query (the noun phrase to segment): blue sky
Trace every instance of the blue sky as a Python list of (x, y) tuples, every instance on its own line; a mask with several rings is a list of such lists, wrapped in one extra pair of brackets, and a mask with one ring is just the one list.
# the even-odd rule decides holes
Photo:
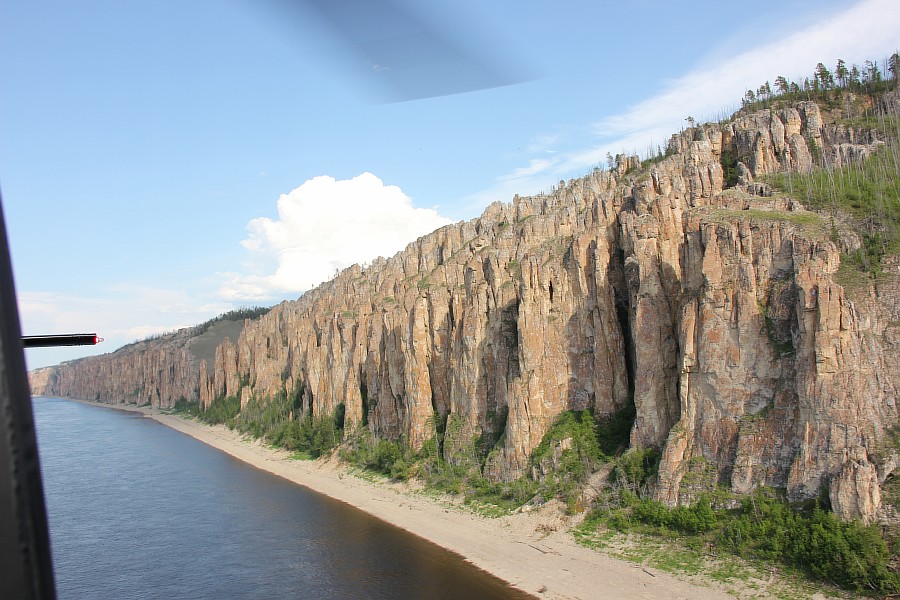
[[(96, 331), (108, 341), (94, 349), (29, 350), (29, 368), (115, 348), (146, 335), (193, 324), (232, 308), (295, 298), (342, 267), (392, 253), (441, 224), (477, 216), (489, 202), (550, 189), (559, 180), (580, 176), (604, 161), (605, 152), (638, 151), (659, 145), (690, 116), (710, 119), (734, 108), (745, 90), (781, 75), (801, 78), (820, 62), (880, 60), (900, 47), (900, 7), (895, 0), (712, 2), (680, 3), (665, 1), (602, 2), (431, 0), (427, 2), (395, 1), (466, 55), (491, 66), (507, 86), (387, 104), (376, 82), (386, 66), (362, 59), (316, 14), (252, 0), (139, 1), (117, 0), (49, 1), (0, 3), (0, 180), (24, 333)], [(377, 41), (397, 33), (391, 16), (369, 15), (351, 26)]]

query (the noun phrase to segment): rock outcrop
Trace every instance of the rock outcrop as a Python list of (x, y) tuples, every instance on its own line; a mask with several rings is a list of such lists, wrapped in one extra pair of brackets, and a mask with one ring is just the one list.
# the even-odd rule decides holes
[(37, 395), (51, 395), (98, 401), (105, 403), (147, 405), (159, 408), (171, 408), (179, 399), (194, 400), (198, 398), (203, 380), (208, 380), (210, 367), (216, 346), (240, 335), (244, 322), (221, 321), (204, 328), (189, 328), (130, 344), (108, 354), (69, 361), (56, 366), (37, 369), (29, 373), (29, 381), (33, 393)]
[[(497, 440), (484, 471), (491, 477), (507, 481), (528, 471), (530, 455), (561, 411), (591, 409), (601, 418), (633, 402), (636, 412), (631, 444), (662, 449), (656, 496), (670, 505), (691, 500), (697, 491), (724, 483), (743, 493), (761, 485), (782, 486), (793, 499), (814, 497), (827, 490), (837, 513), (872, 520), (880, 502), (878, 482), (885, 479), (884, 431), (897, 420), (897, 336), (890, 324), (900, 298), (884, 302), (875, 288), (859, 291), (855, 300), (835, 280), (841, 254), (822, 218), (752, 180), (769, 172), (810, 170), (817, 161), (847, 162), (867, 155), (879, 142), (872, 133), (829, 125), (816, 104), (803, 101), (793, 108), (744, 115), (723, 126), (707, 124), (672, 138), (671, 155), (644, 166), (635, 158), (620, 157), (613, 172), (599, 171), (561, 185), (551, 194), (494, 203), (476, 220), (449, 225), (415, 241), (394, 257), (347, 269), (330, 281), (246, 324), (238, 338), (220, 343), (208, 368), (190, 355), (189, 340), (176, 336), (97, 358), (67, 363), (33, 380), (35, 392), (168, 406), (181, 396), (208, 404), (216, 397), (266, 398), (282, 392), (298, 399), (303, 414), (329, 414), (343, 403), (346, 422), (419, 448), (450, 415), (462, 423), (462, 436), (488, 435)], [(722, 153), (740, 160), (744, 184), (725, 191)]]

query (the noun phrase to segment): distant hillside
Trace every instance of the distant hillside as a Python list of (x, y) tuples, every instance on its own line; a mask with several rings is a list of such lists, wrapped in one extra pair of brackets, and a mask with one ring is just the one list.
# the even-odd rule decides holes
[(158, 406), (171, 406), (179, 398), (197, 398), (199, 393), (198, 373), (204, 371), (211, 376), (217, 347), (227, 340), (237, 340), (247, 319), (256, 318), (267, 312), (269, 308), (256, 307), (231, 311), (196, 326), (165, 334), (156, 335), (127, 345), (111, 353), (69, 361), (57, 366), (33, 370), (29, 375), (32, 391), (38, 395), (56, 395), (114, 403), (151, 404)]

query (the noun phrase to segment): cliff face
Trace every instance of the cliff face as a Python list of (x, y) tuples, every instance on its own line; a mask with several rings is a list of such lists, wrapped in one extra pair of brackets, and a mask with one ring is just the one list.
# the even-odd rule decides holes
[(135, 343), (110, 354), (86, 358), (33, 372), (30, 378), (33, 394), (64, 396), (113, 403), (149, 404), (159, 407), (170, 407), (180, 397), (188, 398), (197, 394), (197, 366), (184, 346), (186, 340), (184, 335), (170, 335), (151, 341)]
[[(663, 450), (656, 495), (671, 504), (692, 499), (696, 493), (725, 482), (741, 493), (759, 485), (785, 486), (793, 499), (813, 497), (826, 488), (838, 514), (872, 520), (880, 502), (878, 483), (889, 474), (895, 459), (881, 447), (885, 429), (896, 421), (897, 352), (898, 290), (887, 277), (878, 289), (858, 288), (853, 301), (835, 279), (841, 256), (823, 219), (753, 181), (758, 175), (783, 170), (809, 170), (818, 155), (834, 162), (853, 160), (872, 151), (879, 142), (872, 133), (829, 125), (814, 103), (801, 103), (795, 108), (749, 114), (723, 126), (705, 126), (672, 138), (672, 155), (642, 169), (635, 159), (621, 158), (617, 169), (564, 183), (552, 194), (492, 204), (479, 219), (447, 226), (414, 242), (396, 256), (345, 270), (335, 279), (245, 325), (239, 337), (218, 345), (211, 368), (199, 364), (179, 338), (60, 366), (36, 392), (114, 401), (146, 400), (166, 407), (181, 395), (208, 403), (217, 396), (266, 397), (282, 392), (300, 398), (304, 413), (328, 414), (344, 403), (347, 422), (418, 447), (434, 434), (436, 424), (451, 416), (463, 422), (462, 436), (488, 435), (498, 440), (484, 470), (495, 479), (512, 479), (525, 472), (530, 454), (561, 411), (591, 408), (600, 417), (633, 402), (637, 412), (631, 444)], [(724, 191), (723, 150), (740, 161), (741, 186)]]
[(150, 405), (159, 408), (171, 408), (179, 398), (196, 399), (200, 392), (200, 376), (208, 373), (215, 347), (230, 337), (238, 338), (244, 322), (217, 322), (201, 333), (195, 327), (128, 345), (108, 354), (71, 361), (57, 366), (38, 369), (28, 374), (33, 394), (59, 396), (93, 400), (114, 404)]

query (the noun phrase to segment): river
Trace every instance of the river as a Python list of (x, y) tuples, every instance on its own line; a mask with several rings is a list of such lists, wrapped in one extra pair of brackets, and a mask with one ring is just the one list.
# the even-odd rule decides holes
[(459, 556), (346, 505), (259, 470), (141, 415), (54, 398), (36, 398), (33, 402), (48, 513), (57, 590), (61, 599), (200, 598), (407, 599), (498, 599), (531, 598), (469, 564)]

